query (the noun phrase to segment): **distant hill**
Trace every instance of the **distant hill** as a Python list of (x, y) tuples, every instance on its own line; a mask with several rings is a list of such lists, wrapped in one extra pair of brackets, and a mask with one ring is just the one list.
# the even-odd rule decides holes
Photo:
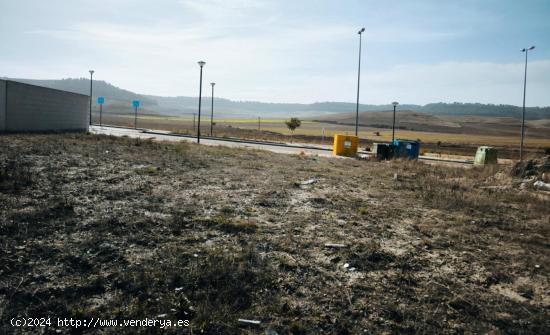
[[(107, 82), (94, 80), (93, 85), (93, 97), (103, 96), (107, 99), (125, 101), (139, 100), (145, 105), (156, 105), (157, 102), (142, 95), (126, 90), (117, 87)], [(21, 79), (17, 78), (6, 78), (11, 80), (30, 84), (78, 93), (82, 94), (89, 95), (90, 91), (90, 80), (85, 78), (72, 79), (50, 80)]]
[[(396, 114), (396, 121), (395, 125), (397, 130), (406, 130), (455, 134), (489, 135), (500, 136), (518, 136), (521, 122), (518, 118), (506, 117), (484, 116), (452, 115), (435, 115), (419, 112), (407, 110), (399, 110)], [(392, 129), (393, 113), (389, 111), (382, 112), (360, 112), (359, 117), (359, 125), (365, 127), (388, 129)], [(549, 138), (550, 134), (550, 119), (544, 120), (527, 120), (527, 127), (530, 138)], [(355, 125), (355, 113), (341, 113), (322, 116), (313, 120), (323, 123), (346, 125), (351, 126)]]
[[(397, 110), (404, 111), (417, 112), (437, 116), (473, 116), (498, 117), (521, 118), (522, 114), (522, 107), (510, 105), (480, 104), (481, 103), (433, 103), (422, 106), (409, 104), (398, 105)], [(526, 107), (526, 119), (531, 120), (550, 119), (550, 107)], [(347, 112), (355, 112), (355, 104), (337, 103), (321, 103), (326, 110), (330, 109), (334, 111), (339, 110), (344, 113)], [(392, 112), (394, 106), (390, 105), (360, 105), (360, 112)], [(311, 106), (320, 104), (312, 104)]]
[[(522, 112), (522, 107), (510, 105), (501, 105), (472, 103), (456, 103), (434, 103), (423, 106), (418, 111), (429, 114), (436, 115), (460, 115), (477, 116), (500, 117), (506, 117), (521, 118)], [(526, 110), (526, 118), (531, 120), (546, 119), (550, 119), (550, 107), (528, 107)]]
[[(426, 126), (450, 128), (459, 128), (460, 124), (451, 120), (447, 120), (447, 118), (409, 110), (400, 110), (397, 114), (396, 122), (398, 122), (401, 129), (413, 129), (417, 130), (418, 125)], [(392, 123), (393, 114), (387, 111), (380, 112), (360, 112), (359, 117), (359, 125), (384, 128), (391, 127)], [(316, 121), (320, 121), (330, 123), (334, 123), (351, 125), (355, 125), (355, 113), (341, 113), (337, 114), (332, 114), (317, 118)]]
[[(339, 102), (318, 102), (310, 104), (284, 103), (270, 103), (251, 101), (234, 101), (222, 98), (215, 98), (216, 115), (224, 117), (254, 117), (286, 118), (292, 116), (310, 119), (318, 119), (327, 116), (335, 116), (332, 121), (345, 118), (345, 113), (354, 113), (356, 108), (355, 103)], [(130, 102), (137, 99), (141, 101), (143, 107), (142, 112), (151, 114), (177, 116), (196, 113), (198, 106), (198, 98), (185, 96), (167, 97), (139, 94), (119, 88), (104, 81), (94, 81), (94, 101), (97, 96), (105, 96), (110, 113), (132, 113)], [(422, 113), (434, 116), (471, 116), (521, 118), (522, 108), (517, 106), (473, 103), (432, 103), (425, 105), (404, 104), (398, 106), (398, 110)], [(21, 79), (10, 79), (17, 81), (85, 94), (89, 94), (89, 79), (85, 78), (77, 79), (45, 80)], [(526, 119), (531, 120), (539, 120), (550, 119), (550, 107), (528, 107), (526, 113)], [(392, 105), (374, 105), (360, 104), (360, 112), (378, 112), (385, 113), (392, 111)], [(209, 111), (210, 97), (206, 96), (203, 100), (203, 105)]]

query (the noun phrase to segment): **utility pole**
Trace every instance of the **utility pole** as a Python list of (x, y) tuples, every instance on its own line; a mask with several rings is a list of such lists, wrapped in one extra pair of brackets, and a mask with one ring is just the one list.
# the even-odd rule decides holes
[(211, 84), (212, 90), (211, 107), (211, 112), (210, 129), (210, 135), (212, 138), (213, 134), (213, 122), (214, 104), (214, 88), (215, 84), (213, 81)]
[(395, 129), (396, 111), (396, 107), (398, 104), (398, 102), (392, 102), (393, 108), (393, 114), (392, 131), (392, 145), (395, 139)]
[(200, 143), (200, 128), (201, 114), (201, 110), (202, 90), (202, 81), (203, 67), (205, 64), (205, 62), (203, 61), (199, 61), (198, 63), (200, 67), (200, 78), (199, 95), (199, 99), (198, 118), (197, 137), (197, 143)]
[(532, 46), (529, 48), (525, 48), (520, 51), (525, 52), (525, 60), (524, 81), (523, 101), (522, 118), (521, 133), (520, 154), (520, 162), (524, 161), (523, 160), (523, 147), (524, 143), (525, 125), (525, 115), (526, 109), (525, 105), (526, 99), (526, 86), (527, 70), (528, 54), (529, 50), (533, 50), (536, 46)]
[(92, 105), (93, 81), (93, 75), (95, 71), (93, 70), (89, 70), (90, 76), (90, 91), (89, 110), (89, 124), (91, 127), (92, 123)]
[(362, 34), (365, 30), (365, 28), (360, 28), (362, 29), (358, 31), (359, 37), (359, 53), (358, 70), (357, 91), (356, 111), (355, 130), (355, 136), (358, 136), (358, 128), (359, 114), (358, 116), (359, 110), (359, 101), (360, 85), (360, 81), (361, 61), (361, 52)]
[(262, 130), (261, 129), (261, 119), (262, 118), (258, 117), (258, 131)]

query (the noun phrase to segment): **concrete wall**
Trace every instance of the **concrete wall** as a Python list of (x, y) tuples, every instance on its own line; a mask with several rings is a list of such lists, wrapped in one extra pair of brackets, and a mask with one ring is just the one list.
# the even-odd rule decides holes
[(5, 131), (5, 125), (6, 115), (5, 111), (6, 103), (6, 82), (2, 80), (0, 80), (0, 132)]
[(88, 107), (89, 97), (85, 95), (42, 87), (11, 81), (4, 81), (3, 85), (7, 85), (7, 103), (5, 109), (5, 125), (3, 130), (10, 132), (29, 131), (84, 131), (88, 129)]

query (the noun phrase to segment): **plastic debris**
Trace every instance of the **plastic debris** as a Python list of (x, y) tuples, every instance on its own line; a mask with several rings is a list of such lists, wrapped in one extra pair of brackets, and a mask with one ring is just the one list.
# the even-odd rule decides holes
[(310, 185), (315, 183), (319, 180), (315, 178), (310, 179), (305, 181), (300, 182), (300, 185)]
[(537, 181), (532, 185), (536, 188), (540, 190), (543, 190), (550, 191), (550, 183), (546, 183), (542, 181)]
[(242, 323), (254, 325), (260, 325), (261, 323), (261, 321), (256, 320), (242, 319), (238, 319), (237, 321)]

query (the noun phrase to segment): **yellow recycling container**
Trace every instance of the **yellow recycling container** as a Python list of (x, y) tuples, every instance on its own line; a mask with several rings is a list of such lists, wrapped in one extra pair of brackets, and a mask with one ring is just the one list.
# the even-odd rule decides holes
[(339, 156), (343, 156), (354, 157), (357, 155), (359, 138), (356, 136), (345, 135), (335, 134), (334, 139), (333, 154)]

